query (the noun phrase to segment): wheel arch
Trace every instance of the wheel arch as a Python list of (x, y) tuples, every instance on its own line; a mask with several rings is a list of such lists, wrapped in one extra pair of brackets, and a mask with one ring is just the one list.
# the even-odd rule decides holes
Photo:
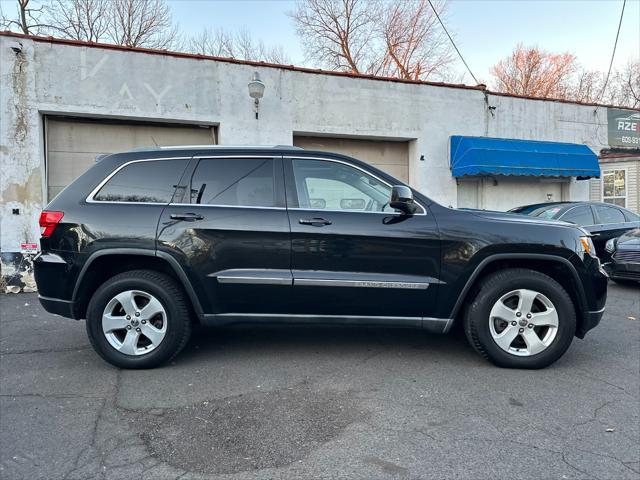
[(467, 302), (478, 290), (483, 278), (496, 271), (507, 268), (526, 268), (537, 271), (549, 276), (562, 285), (570, 296), (576, 310), (577, 322), (577, 332), (581, 332), (581, 326), (587, 307), (585, 291), (575, 266), (566, 258), (554, 255), (542, 254), (494, 254), (482, 260), (471, 274), (458, 297), (449, 317), (457, 321)]
[(100, 250), (91, 254), (83, 266), (77, 278), (72, 297), (74, 318), (85, 318), (87, 309), (92, 293), (104, 282), (115, 275), (128, 271), (142, 269), (159, 271), (171, 277), (182, 287), (188, 298), (193, 311), (199, 318), (203, 311), (197, 296), (186, 274), (178, 262), (171, 256), (163, 252), (157, 252), (143, 249), (116, 248)]

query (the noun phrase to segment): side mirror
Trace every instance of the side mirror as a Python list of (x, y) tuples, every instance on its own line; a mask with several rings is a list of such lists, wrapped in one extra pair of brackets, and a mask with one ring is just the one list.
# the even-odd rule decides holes
[(392, 186), (391, 199), (389, 205), (390, 207), (409, 215), (414, 214), (418, 209), (418, 207), (414, 200), (412, 191), (409, 187), (402, 185)]

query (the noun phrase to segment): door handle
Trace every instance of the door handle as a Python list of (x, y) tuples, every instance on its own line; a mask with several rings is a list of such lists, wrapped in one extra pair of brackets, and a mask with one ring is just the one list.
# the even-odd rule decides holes
[(178, 214), (171, 214), (170, 217), (171, 219), (176, 220), (192, 221), (201, 220), (204, 218), (202, 215), (193, 213), (182, 213)]
[(331, 221), (321, 218), (311, 218), (309, 219), (301, 219), (299, 220), (299, 224), (306, 225), (319, 226), (317, 227), (322, 226), (331, 225), (332, 223)]

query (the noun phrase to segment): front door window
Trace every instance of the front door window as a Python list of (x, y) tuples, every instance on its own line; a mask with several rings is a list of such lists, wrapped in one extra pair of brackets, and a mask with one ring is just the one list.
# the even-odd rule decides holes
[(299, 208), (318, 210), (362, 212), (394, 212), (388, 205), (391, 194), (391, 187), (378, 179), (356, 168), (336, 162), (317, 160), (293, 160), (292, 164), (298, 200)]

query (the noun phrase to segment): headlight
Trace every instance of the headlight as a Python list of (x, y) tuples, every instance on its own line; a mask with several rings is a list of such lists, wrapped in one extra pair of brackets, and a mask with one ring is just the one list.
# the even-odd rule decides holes
[(605, 249), (608, 253), (612, 253), (615, 251), (616, 247), (616, 240), (615, 238), (607, 241), (605, 245)]
[(598, 258), (596, 254), (594, 244), (589, 236), (582, 236), (578, 238), (576, 249), (581, 258), (584, 259), (585, 254), (587, 254), (594, 258)]

